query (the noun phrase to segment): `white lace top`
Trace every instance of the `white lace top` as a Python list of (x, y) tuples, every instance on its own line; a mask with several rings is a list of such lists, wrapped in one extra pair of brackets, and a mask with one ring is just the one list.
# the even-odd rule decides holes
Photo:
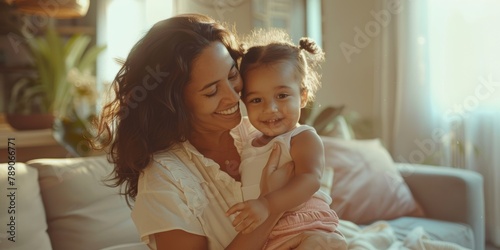
[(177, 145), (171, 149), (156, 153), (153, 160), (140, 177), (138, 185), (138, 195), (131, 216), (137, 228), (142, 241), (146, 243), (152, 249), (156, 249), (154, 234), (160, 232), (178, 229), (194, 234), (207, 236), (210, 249), (224, 249), (233, 239), (237, 234), (231, 223), (231, 219), (225, 216), (227, 209), (236, 203), (242, 201), (241, 184), (220, 169), (218, 164), (212, 160), (205, 157), (194, 148), (188, 141)]

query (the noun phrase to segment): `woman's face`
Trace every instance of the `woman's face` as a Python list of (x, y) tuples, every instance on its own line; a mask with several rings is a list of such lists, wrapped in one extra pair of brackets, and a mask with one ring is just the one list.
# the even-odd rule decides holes
[(193, 62), (190, 80), (185, 89), (184, 95), (187, 107), (191, 114), (191, 124), (194, 130), (201, 132), (216, 132), (230, 130), (239, 124), (241, 120), (241, 115), (239, 107), (240, 93), (242, 89), (242, 81), (239, 72), (236, 67), (236, 64), (223, 44), (219, 42), (212, 42), (209, 46), (205, 48), (197, 58)]

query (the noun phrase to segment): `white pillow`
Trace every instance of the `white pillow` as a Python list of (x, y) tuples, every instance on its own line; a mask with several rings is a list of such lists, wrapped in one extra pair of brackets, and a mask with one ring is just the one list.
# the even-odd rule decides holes
[[(52, 249), (50, 239), (46, 231), (47, 227), (46, 219), (38, 182), (38, 175), (36, 170), (22, 163), (17, 163), (14, 165), (15, 171), (9, 176), (14, 178), (13, 186), (9, 185), (8, 177), (9, 165), (3, 162), (0, 166), (0, 223), (1, 227), (0, 236), (0, 249), (7, 250), (29, 250), (33, 249), (44, 250), (48, 250)], [(13, 233), (15, 236), (15, 242), (8, 241), (8, 238), (13, 236), (10, 232), (8, 224), (15, 223), (15, 229)], [(11, 222), (11, 216), (15, 216), (15, 221)], [(14, 190), (8, 190), (8, 188), (17, 188)], [(10, 197), (13, 197), (12, 202)]]
[(77, 250), (99, 249), (120, 244), (140, 242), (138, 234), (130, 216), (130, 211), (123, 197), (118, 194), (118, 188), (111, 188), (104, 185), (103, 179), (111, 173), (113, 165), (109, 163), (103, 155), (98, 157), (55, 159), (41, 159), (30, 161), (26, 163), (38, 169), (40, 187), (47, 215), (48, 231), (54, 250), (64, 250), (68, 249)]

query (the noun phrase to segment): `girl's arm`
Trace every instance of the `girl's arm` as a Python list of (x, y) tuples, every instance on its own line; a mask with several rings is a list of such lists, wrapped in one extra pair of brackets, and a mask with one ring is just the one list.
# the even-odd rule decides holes
[[(226, 249), (262, 249), (270, 233), (277, 222), (286, 210), (275, 210), (254, 230), (248, 233), (243, 234), (242, 232), (239, 233)], [(283, 185), (289, 181), (289, 177), (292, 176), (294, 165), (292, 162), (287, 163), (281, 167), (278, 167), (281, 153), (281, 148), (276, 144), (273, 148), (268, 161), (262, 172), (261, 187), (267, 188), (268, 186), (277, 185)]]
[(281, 187), (267, 194), (261, 190), (261, 196), (257, 199), (249, 200), (236, 204), (228, 210), (227, 214), (233, 214), (239, 212), (233, 221), (233, 225), (238, 232), (249, 233), (260, 225), (271, 214), (290, 210), (309, 200), (314, 193), (319, 190), (322, 172), (324, 167), (324, 153), (323, 144), (319, 136), (314, 131), (305, 131), (292, 138), (290, 152), (295, 168), (295, 172), (292, 178), (284, 185), (276, 185)]
[(309, 200), (313, 194), (319, 190), (321, 183), (321, 177), (325, 164), (323, 144), (320, 137), (314, 132), (307, 130), (293, 137), (291, 141), (291, 148), (290, 153), (295, 166), (295, 173), (293, 178), (282, 188), (269, 193), (264, 196), (269, 204), (269, 209), (272, 214), (275, 211), (287, 211)]

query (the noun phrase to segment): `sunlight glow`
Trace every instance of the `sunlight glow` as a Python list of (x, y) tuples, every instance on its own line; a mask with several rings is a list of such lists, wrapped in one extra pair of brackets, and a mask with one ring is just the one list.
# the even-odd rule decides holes
[(479, 1), (473, 0), (444, 0), (440, 1), (428, 1), (429, 19), (428, 35), (431, 39), (429, 43), (431, 83), (433, 87), (433, 97), (440, 112), (461, 109), (474, 110), (478, 108), (500, 108), (500, 51), (500, 33), (496, 32), (500, 19), (500, 2), (488, 0)]
[(114, 78), (120, 69), (120, 65), (116, 61), (117, 59), (124, 60), (127, 56), (134, 44), (158, 21), (173, 16), (173, 0), (103, 0), (98, 7), (104, 8), (99, 13), (99, 44), (106, 44), (107, 48), (104, 53), (103, 57), (99, 62), (98, 81), (102, 83), (110, 83)]

